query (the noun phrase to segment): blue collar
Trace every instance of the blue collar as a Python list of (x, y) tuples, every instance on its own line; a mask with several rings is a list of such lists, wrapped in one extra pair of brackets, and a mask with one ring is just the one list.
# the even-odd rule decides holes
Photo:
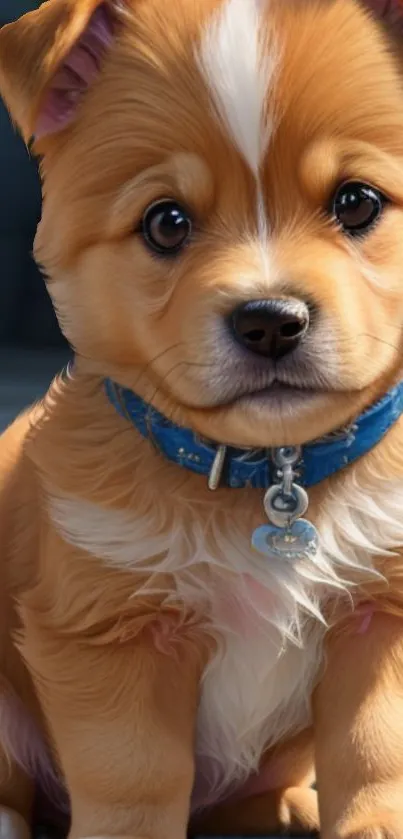
[[(208, 477), (210, 488), (215, 489), (221, 477), (223, 485), (233, 488), (255, 487), (265, 489), (273, 484), (273, 463), (268, 450), (247, 451), (218, 445), (203, 440), (192, 431), (175, 425), (133, 392), (107, 379), (105, 385), (107, 396), (120, 415), (132, 423), (144, 438), (148, 438), (166, 459), (198, 474)], [(302, 447), (301, 460), (298, 466), (298, 483), (308, 488), (319, 483), (358, 459), (377, 445), (403, 412), (403, 381), (364, 413), (347, 429)]]

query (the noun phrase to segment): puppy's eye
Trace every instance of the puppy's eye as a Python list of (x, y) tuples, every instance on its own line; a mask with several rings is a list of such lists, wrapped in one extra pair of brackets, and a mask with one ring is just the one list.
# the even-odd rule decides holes
[(149, 248), (161, 255), (173, 255), (182, 249), (189, 240), (192, 230), (192, 222), (188, 212), (176, 202), (169, 200), (163, 200), (153, 204), (145, 211), (141, 225), (141, 231)]
[(332, 214), (339, 224), (343, 231), (352, 236), (364, 235), (380, 218), (387, 202), (387, 198), (376, 188), (361, 182), (350, 181), (341, 185), (334, 196), (331, 208)]

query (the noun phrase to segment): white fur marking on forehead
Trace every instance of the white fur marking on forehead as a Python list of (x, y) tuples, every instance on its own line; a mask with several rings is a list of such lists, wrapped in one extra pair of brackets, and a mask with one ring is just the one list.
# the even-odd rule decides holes
[(208, 24), (203, 36), (199, 59), (203, 74), (206, 79), (219, 115), (229, 131), (238, 149), (256, 176), (270, 137), (270, 127), (267, 117), (267, 98), (269, 87), (272, 81), (276, 64), (276, 47), (273, 42), (271, 55), (265, 53), (261, 10), (263, 0), (224, 0), (223, 6)]

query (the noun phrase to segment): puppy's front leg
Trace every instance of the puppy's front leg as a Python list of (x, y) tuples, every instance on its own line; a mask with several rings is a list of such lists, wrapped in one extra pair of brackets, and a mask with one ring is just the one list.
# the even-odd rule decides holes
[(374, 615), (369, 626), (355, 619), (346, 630), (338, 631), (330, 638), (326, 668), (323, 679), (316, 693), (314, 704), (317, 776), (322, 839), (350, 839), (360, 837), (403, 837), (403, 621), (389, 615), (379, 613)]
[(55, 740), (71, 798), (72, 820), (70, 839), (86, 837), (145, 837), (152, 839), (185, 839), (194, 771), (194, 735), (199, 683), (203, 665), (202, 644), (185, 637), (177, 640), (172, 654), (157, 651), (151, 633), (146, 632), (133, 641), (120, 644), (97, 646), (65, 640), (59, 644), (50, 638), (41, 647), (35, 666), (38, 688)]

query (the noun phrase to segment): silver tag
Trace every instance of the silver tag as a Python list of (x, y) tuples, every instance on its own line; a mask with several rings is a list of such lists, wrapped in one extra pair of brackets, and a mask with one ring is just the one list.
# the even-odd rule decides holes
[(265, 525), (261, 526), (255, 530), (252, 536), (252, 545), (256, 550), (265, 555), (278, 557), (283, 559), (296, 560), (303, 559), (309, 556), (313, 556), (317, 553), (319, 539), (316, 528), (308, 521), (304, 519), (298, 519), (285, 528), (272, 525)]

